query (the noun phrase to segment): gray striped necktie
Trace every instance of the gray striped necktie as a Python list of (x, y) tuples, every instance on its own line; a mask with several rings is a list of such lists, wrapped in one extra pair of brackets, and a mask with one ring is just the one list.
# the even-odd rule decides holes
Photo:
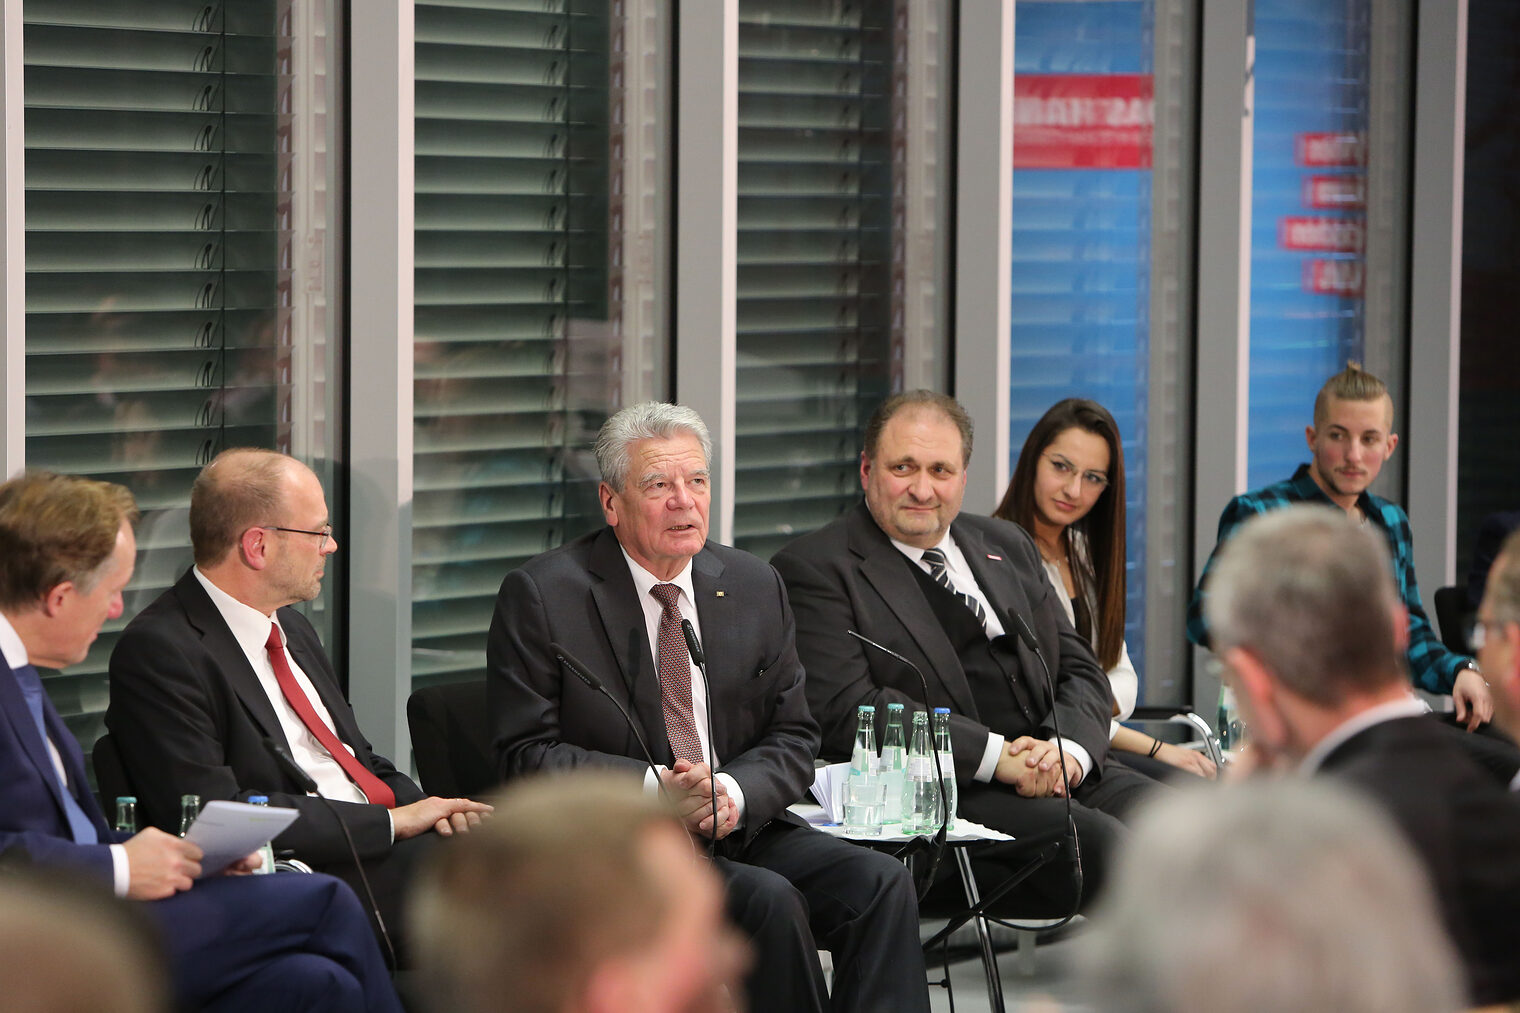
[(940, 585), (949, 591), (975, 615), (979, 623), (985, 627), (986, 623), (986, 611), (981, 602), (973, 596), (957, 589), (952, 582), (948, 570), (948, 561), (943, 551), (937, 548), (922, 550), (921, 560), (929, 565), (931, 577)]

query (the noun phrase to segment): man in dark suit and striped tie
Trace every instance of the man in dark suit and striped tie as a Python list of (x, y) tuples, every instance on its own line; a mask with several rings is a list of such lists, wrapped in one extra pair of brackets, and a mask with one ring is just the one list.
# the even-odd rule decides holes
[[(864, 501), (831, 524), (786, 546), (772, 561), (785, 582), (797, 618), (797, 648), (807, 672), (807, 698), (823, 729), (822, 755), (833, 760), (850, 755), (855, 707), (897, 702), (914, 709), (948, 705), (960, 811), (972, 819), (1021, 838), (1058, 833), (1066, 826), (1065, 789), (1070, 786), (1087, 896), (1092, 897), (1129, 809), (1156, 782), (1107, 759), (1113, 701), (1107, 679), (1087, 642), (1073, 629), (1046, 578), (1033, 539), (1012, 522), (961, 513), (972, 443), (972, 423), (960, 403), (940, 393), (915, 391), (889, 397), (868, 422), (861, 462)], [(1073, 901), (1069, 865), (1041, 871), (1023, 908), (1062, 913)], [(853, 630), (912, 660), (927, 680), (929, 700), (911, 667), (849, 635)], [(1044, 681), (1046, 664), (1053, 684), (1053, 699)], [(1037, 641), (1043, 661), (1026, 641)]]

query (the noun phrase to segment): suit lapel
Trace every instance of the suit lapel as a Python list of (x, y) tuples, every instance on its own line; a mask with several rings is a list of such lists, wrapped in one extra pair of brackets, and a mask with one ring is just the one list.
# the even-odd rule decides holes
[(1023, 685), (1015, 680), (1011, 686), (1027, 713), (1037, 714), (1045, 712), (1044, 706), (1031, 709), (1031, 700), (1045, 699), (1040, 662), (1017, 635), (1017, 624), (1012, 617), (1016, 614), (1029, 624), (1032, 619), (1032, 605), (1014, 571), (1014, 567), (1005, 550), (994, 552), (979, 532), (965, 525), (952, 522), (952, 534), (985, 597), (992, 605), (1005, 632), (1014, 637)]
[(193, 573), (187, 571), (174, 588), (189, 623), (196, 631), (247, 712), (264, 734), (289, 747), (275, 710), (243, 651), (216, 607)]
[[(13, 671), (4, 659), (0, 657), (0, 666), (4, 666), (5, 674), (0, 680), (0, 706), (10, 723), (13, 733), (58, 806), (60, 821), (67, 834), (68, 822), (63, 816), (64, 806), (61, 787), (46, 746), (39, 735), (28, 706)], [(43, 703), (45, 724), (52, 706), (45, 698)], [(60, 754), (67, 754), (65, 742), (59, 745)]]
[[(343, 696), (320, 643), (306, 634), (302, 627), (293, 622), (286, 622), (286, 616), (281, 615), (281, 624), (286, 633), (287, 648), (316, 691), (321, 702), (327, 711), (339, 739), (354, 749), (363, 763), (358, 744), (362, 739), (356, 724), (350, 720), (351, 709)], [(286, 608), (280, 611), (290, 613)]]
[[(657, 761), (670, 762), (671, 756), (664, 722), (658, 675), (648, 638), (645, 617), (632, 576), (613, 531), (609, 526), (591, 544), (588, 568), (596, 579), (590, 590), (606, 636), (618, 666), (625, 697), (630, 703), (632, 713)], [(604, 679), (608, 691), (615, 694), (618, 686)]]
[[(754, 674), (740, 670), (734, 652), (722, 650), (721, 631), (738, 628), (736, 610), (746, 606), (739, 596), (726, 586), (723, 580), (724, 564), (711, 552), (705, 549), (692, 560), (692, 578), (698, 624), (704, 632), (702, 646), (705, 657), (709, 711), (713, 718), (712, 749), (721, 758), (728, 755), (733, 733), (732, 722), (737, 713), (737, 708), (719, 705), (725, 694), (736, 692)], [(720, 649), (715, 654), (708, 648), (717, 643)]]
[[(971, 690), (956, 652), (912, 574), (907, 570), (908, 562), (875, 523), (863, 502), (852, 516), (849, 535), (851, 551), (859, 558), (858, 567), (864, 579), (880, 596), (929, 661), (928, 679), (938, 676), (955, 712), (965, 714), (976, 714)], [(925, 701), (925, 706), (936, 706), (936, 701)]]

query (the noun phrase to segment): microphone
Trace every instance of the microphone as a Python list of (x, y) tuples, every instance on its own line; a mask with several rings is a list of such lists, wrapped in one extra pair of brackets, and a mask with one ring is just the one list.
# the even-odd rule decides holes
[(713, 740), (714, 729), (712, 716), (711, 685), (707, 677), (705, 662), (705, 655), (697, 638), (692, 622), (683, 616), (681, 624), (688, 651), (704, 682), (704, 700), (708, 725), (707, 748), (713, 824), (710, 841), (710, 853), (715, 852), (717, 840), (718, 811), (716, 801), (716, 767)]
[(557, 662), (591, 689), (607, 698), (616, 708), (633, 734), (641, 749), (650, 769), (655, 775), (657, 785), (667, 801), (671, 801), (659, 776), (658, 766), (655, 762), (644, 738), (637, 725), (620, 702), (609, 692), (599, 678), (592, 674), (586, 666), (558, 644), (552, 642), (549, 647)]
[(397, 970), (396, 954), (384, 920), (374, 896), (349, 828), (332, 801), (321, 794), (315, 781), (295, 761), (283, 745), (271, 737), (264, 737), (262, 743), (285, 775), (289, 777), (305, 792), (318, 798), (322, 801), (341, 830), (358, 876), (369, 908), (385, 948), (389, 967), (393, 972)]
[(1068, 833), (1072, 843), (1075, 891), (1071, 914), (1067, 916), (1068, 920), (1073, 917), (1080, 906), (1083, 890), (1084, 880), (1077, 829), (1071, 813), (1071, 789), (1065, 763), (1064, 741), (1059, 728), (1055, 693), (1052, 675), (1038, 642), (1023, 616), (1010, 610), (1006, 613), (1014, 622), (1017, 637), (1036, 657), (1042, 670), (1050, 704), (1050, 716), (1055, 738), (1061, 770), (1062, 783), (1066, 800), (1065, 804)]
[[(943, 819), (934, 839), (932, 856), (920, 894), (921, 901), (932, 886), (946, 845), (950, 816), (944, 771), (936, 750), (934, 767), (936, 771)], [(849, 628), (846, 633), (863, 643), (903, 663), (918, 677), (922, 688), (925, 709), (931, 709), (927, 680), (919, 666), (900, 653)]]

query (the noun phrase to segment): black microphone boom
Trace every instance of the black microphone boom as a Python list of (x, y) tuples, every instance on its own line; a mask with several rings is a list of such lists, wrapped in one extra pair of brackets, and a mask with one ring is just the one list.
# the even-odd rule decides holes
[(682, 618), (682, 630), (691, 658), (701, 675), (704, 683), (704, 698), (707, 720), (707, 748), (713, 824), (710, 842), (710, 853), (716, 850), (718, 820), (716, 798), (716, 767), (713, 743), (714, 729), (712, 715), (711, 684), (707, 677), (704, 652), (696, 635), (692, 622), (686, 618)]
[(382, 915), (376, 901), (350, 831), (334, 803), (320, 792), (314, 779), (296, 763), (284, 746), (270, 736), (262, 740), (264, 746), (285, 774), (293, 780), (303, 791), (320, 799), (340, 828), (359, 878), (368, 905), (385, 948), (390, 968), (397, 971), (397, 961), (395, 951)]
[[(932, 885), (946, 845), (950, 816), (944, 770), (936, 748), (934, 767), (937, 773), (937, 781), (941, 803), (942, 821), (934, 839), (934, 850), (920, 894), (921, 901)], [(903, 663), (917, 676), (921, 684), (925, 710), (931, 710), (927, 681), (921, 669), (907, 657), (851, 629), (847, 633), (863, 643)]]
[[(591, 689), (601, 694), (613, 704), (621, 715), (638, 743), (662, 793), (666, 793), (662, 782), (659, 777), (659, 769), (637, 725), (620, 702), (609, 693), (599, 678), (594, 675), (577, 659), (566, 650), (556, 643), (550, 643), (550, 650), (557, 662)], [(670, 801), (667, 793), (666, 798)]]

